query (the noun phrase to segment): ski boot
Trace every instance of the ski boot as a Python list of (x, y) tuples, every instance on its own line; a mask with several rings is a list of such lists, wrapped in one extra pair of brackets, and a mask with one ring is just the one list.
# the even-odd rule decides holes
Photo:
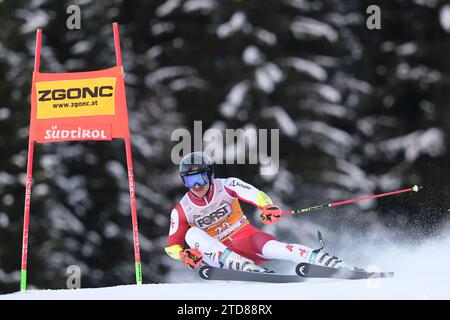
[(261, 272), (270, 273), (270, 271), (265, 268), (261, 267), (257, 265), (251, 260), (240, 255), (234, 252), (229, 249), (226, 249), (221, 256), (219, 260), (220, 267), (238, 271), (255, 272)]
[(333, 268), (342, 268), (353, 269), (350, 267), (335, 256), (331, 256), (329, 253), (322, 251), (324, 249), (325, 245), (325, 244), (322, 238), (320, 231), (318, 231), (318, 236), (321, 247), (312, 251), (309, 258), (309, 263), (326, 267)]

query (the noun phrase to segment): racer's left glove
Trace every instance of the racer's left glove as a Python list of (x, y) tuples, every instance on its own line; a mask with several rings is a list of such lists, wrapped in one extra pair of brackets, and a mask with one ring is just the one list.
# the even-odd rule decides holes
[(282, 210), (277, 206), (270, 204), (261, 208), (261, 218), (264, 224), (270, 224), (275, 223), (281, 220), (281, 216)]

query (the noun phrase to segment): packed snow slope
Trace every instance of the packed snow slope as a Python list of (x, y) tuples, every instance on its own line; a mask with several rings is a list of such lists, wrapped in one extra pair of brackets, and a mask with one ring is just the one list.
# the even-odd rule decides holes
[(32, 290), (25, 293), (16, 293), (2, 296), (0, 299), (20, 299), (27, 300), (42, 299), (71, 300), (86, 299), (90, 300), (109, 299), (188, 300), (213, 300), (217, 299), (230, 300), (266, 300), (270, 299), (285, 300), (297, 299), (301, 300), (310, 299), (450, 299), (450, 276), (444, 280), (434, 276), (429, 279), (411, 277), (388, 279), (384, 279), (378, 282), (363, 280), (316, 280), (308, 282), (287, 284), (271, 284), (232, 282), (168, 284), (156, 284), (119, 286), (115, 287), (94, 289), (62, 290)]
[[(395, 278), (360, 280), (313, 279), (306, 282), (286, 284), (274, 284), (243, 282), (209, 281), (196, 277), (183, 279), (184, 283), (145, 284), (141, 285), (127, 285), (114, 287), (91, 289), (65, 290), (30, 290), (25, 293), (16, 293), (4, 295), (0, 295), (0, 299), (144, 299), (167, 300), (213, 300), (217, 299), (234, 300), (260, 300), (277, 299), (281, 300), (300, 299), (450, 299), (450, 242), (449, 229), (445, 228), (441, 235), (420, 244), (408, 246), (370, 246), (364, 250), (372, 250), (372, 259), (380, 262), (380, 268), (384, 271), (395, 271)], [(374, 271), (375, 266), (368, 266)]]

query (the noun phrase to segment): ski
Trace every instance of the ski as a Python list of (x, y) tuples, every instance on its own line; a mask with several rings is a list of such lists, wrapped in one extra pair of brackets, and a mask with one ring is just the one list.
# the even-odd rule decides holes
[(307, 280), (307, 278), (324, 278), (347, 279), (360, 279), (379, 278), (394, 277), (394, 272), (370, 272), (360, 269), (354, 270), (342, 268), (332, 268), (306, 263), (301, 263), (296, 266), (296, 274), (294, 275), (271, 273), (265, 273), (238, 271), (227, 269), (223, 269), (210, 266), (202, 266), (197, 272), (202, 279), (209, 280), (241, 281), (275, 283), (282, 283), (303, 282)]
[(238, 271), (227, 269), (223, 269), (210, 266), (203, 266), (199, 269), (198, 273), (201, 278), (207, 280), (215, 280), (238, 281), (260, 282), (273, 283), (282, 283), (299, 282), (303, 282), (307, 280), (296, 275), (291, 275), (272, 273), (249, 272), (245, 271)]
[(357, 269), (355, 270), (343, 268), (330, 268), (322, 266), (305, 263), (301, 263), (296, 266), (296, 272), (300, 277), (309, 278), (326, 278), (349, 279), (359, 279), (380, 278), (393, 277), (395, 272), (369, 272), (362, 269)]

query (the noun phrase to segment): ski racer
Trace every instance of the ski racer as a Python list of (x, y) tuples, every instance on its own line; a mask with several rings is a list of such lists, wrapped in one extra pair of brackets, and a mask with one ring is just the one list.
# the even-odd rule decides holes
[(299, 244), (292, 244), (279, 241), (272, 235), (262, 231), (252, 225), (242, 211), (239, 201), (243, 201), (261, 209), (261, 218), (264, 224), (271, 224), (280, 221), (282, 210), (274, 204), (268, 195), (249, 184), (237, 178), (228, 178), (224, 179), (214, 178), (214, 164), (205, 152), (195, 152), (187, 155), (183, 158), (179, 166), (179, 173), (185, 186), (189, 189), (181, 200), (171, 212), (168, 245), (165, 250), (170, 257), (180, 260), (187, 266), (191, 268), (198, 268), (202, 262), (212, 266), (242, 271), (268, 272), (260, 265), (269, 260), (275, 259), (288, 260), (298, 263), (305, 262), (333, 268), (344, 267), (342, 261), (320, 249), (315, 249)]

